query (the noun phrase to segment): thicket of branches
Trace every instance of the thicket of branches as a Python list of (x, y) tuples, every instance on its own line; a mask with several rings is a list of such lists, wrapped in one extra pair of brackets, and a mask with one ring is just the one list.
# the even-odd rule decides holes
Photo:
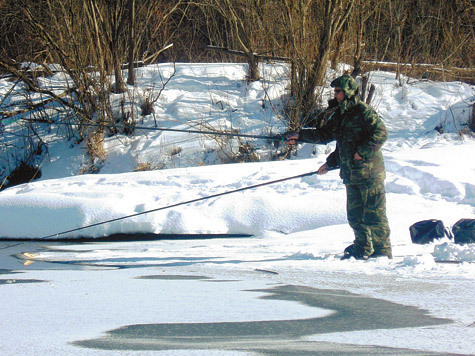
[[(340, 59), (350, 62), (359, 55), (365, 60), (372, 60), (411, 63), (429, 63), (451, 67), (474, 68), (475, 30), (475, 2), (471, 0), (216, 0), (118, 0), (114, 1), (106, 0), (4, 0), (0, 3), (1, 57), (19, 61), (58, 62), (58, 49), (83, 56), (84, 65), (105, 66), (108, 71), (115, 69), (116, 62), (127, 63), (131, 52), (136, 60), (219, 61), (236, 58), (209, 52), (206, 47), (210, 44), (243, 51), (251, 62), (252, 54), (286, 56), (295, 60), (308, 61), (313, 65), (324, 57), (328, 46), (334, 61)], [(154, 56), (168, 43), (174, 43), (173, 48), (162, 56)], [(258, 74), (253, 74), (250, 79), (256, 79)], [(44, 39), (44, 30), (50, 35)]]
[[(316, 88), (322, 84), (329, 61), (335, 66), (339, 61), (355, 65), (355, 75), (366, 68), (387, 66), (399, 73), (444, 77), (474, 82), (474, 72), (465, 68), (475, 68), (475, 2), (471, 0), (335, 0), (60, 0), (4, 0), (0, 5), (0, 29), (3, 35), (0, 39), (0, 69), (10, 71), (20, 62), (50, 63), (60, 64), (72, 77), (81, 95), (81, 106), (88, 118), (95, 108), (81, 88), (95, 86), (100, 98), (111, 90), (119, 94), (127, 89), (122, 74), (123, 64), (128, 63), (128, 84), (134, 84), (133, 63), (139, 61), (146, 63), (161, 61), (197, 62), (204, 61), (246, 61), (249, 65), (248, 80), (260, 79), (258, 63), (268, 58), (284, 59), (291, 64), (291, 91), (295, 105), (290, 108), (287, 116), (298, 118), (310, 111), (315, 102)], [(100, 73), (99, 81), (86, 74), (92, 67)], [(113, 86), (104, 79), (111, 74), (115, 77)], [(420, 63), (434, 65), (420, 67)], [(223, 52), (224, 48), (235, 52)]]
[[(297, 128), (317, 103), (318, 89), (324, 82), (327, 66), (344, 62), (354, 66), (353, 76), (374, 67), (385, 67), (398, 73), (475, 82), (475, 0), (181, 0), (2, 0), (0, 4), (0, 72), (8, 73), (28, 87), (30, 92), (42, 94), (69, 113), (69, 118), (79, 125), (79, 134), (90, 148), (91, 162), (101, 154), (96, 146), (104, 135), (104, 128), (100, 127), (92, 131), (83, 129), (81, 124), (90, 123), (114, 124), (117, 119), (112, 112), (109, 93), (125, 93), (135, 82), (134, 66), (165, 61), (198, 62), (244, 61), (249, 64), (248, 81), (260, 80), (259, 63), (265, 60), (286, 60), (290, 65), (292, 103), (285, 108), (290, 128)], [(36, 79), (37, 75), (51, 73), (51, 64), (59, 65), (71, 79), (70, 86), (60, 93), (44, 90)], [(35, 63), (43, 66), (42, 70), (26, 71), (19, 63)]]

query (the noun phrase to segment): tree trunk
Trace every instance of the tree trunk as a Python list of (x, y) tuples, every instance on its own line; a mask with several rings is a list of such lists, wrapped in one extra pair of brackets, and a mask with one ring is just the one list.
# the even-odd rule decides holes
[(308, 79), (305, 85), (303, 97), (303, 112), (306, 113), (310, 112), (315, 104), (315, 91), (316, 87), (322, 85), (325, 78), (327, 67), (327, 63), (330, 56), (331, 43), (332, 39), (331, 31), (327, 31), (321, 41), (319, 49), (314, 62), (312, 66), (309, 74)]
[(249, 53), (247, 57), (248, 57), (248, 63), (249, 67), (248, 72), (248, 81), (250, 82), (257, 81), (260, 79), (259, 68), (259, 62), (258, 57), (251, 53)]
[(344, 4), (344, 0), (335, 0), (331, 2), (328, 0), (325, 10), (325, 27), (319, 41), (319, 47), (312, 66), (309, 72), (308, 80), (305, 85), (304, 92), (302, 99), (302, 108), (305, 115), (310, 112), (315, 104), (315, 93), (316, 87), (322, 85), (324, 81), (327, 68), (327, 64), (330, 57), (331, 50), (337, 36), (343, 29), (353, 8), (354, 0), (347, 1), (345, 10), (343, 10)]
[(114, 69), (115, 85), (114, 92), (117, 93), (122, 93), (126, 91), (126, 86), (123, 79), (121, 67), (120, 58), (118, 51), (117, 44), (113, 49), (113, 63)]
[(129, 30), (129, 42), (128, 65), (128, 73), (127, 84), (132, 85), (136, 84), (135, 83), (134, 57), (135, 44), (134, 41), (135, 36), (134, 32), (135, 24), (135, 0), (128, 0), (129, 12), (129, 23), (130, 21)]

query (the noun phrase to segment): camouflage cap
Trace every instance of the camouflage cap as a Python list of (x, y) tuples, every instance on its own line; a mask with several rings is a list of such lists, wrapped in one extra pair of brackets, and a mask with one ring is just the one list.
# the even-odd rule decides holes
[(342, 76), (337, 78), (331, 82), (331, 87), (336, 88), (336, 87), (341, 88), (344, 93), (345, 93), (346, 97), (351, 98), (357, 95), (358, 91), (358, 85), (355, 79), (349, 75), (344, 75)]

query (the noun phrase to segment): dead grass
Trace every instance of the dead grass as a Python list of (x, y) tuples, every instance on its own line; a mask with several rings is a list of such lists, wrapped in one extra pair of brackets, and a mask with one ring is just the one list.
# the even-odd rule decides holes
[(140, 164), (139, 162), (134, 170), (134, 172), (137, 172), (148, 171), (152, 170), (152, 167), (150, 163), (148, 162), (141, 162)]

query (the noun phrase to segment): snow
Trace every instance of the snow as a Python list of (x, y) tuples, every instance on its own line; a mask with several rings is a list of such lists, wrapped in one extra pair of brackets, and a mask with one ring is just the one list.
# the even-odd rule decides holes
[[(475, 98), (475, 87), (458, 82), (443, 83), (405, 78), (401, 86), (394, 73), (372, 72), (369, 81), (377, 86), (373, 105), (386, 123), (390, 136), (383, 149), (387, 172), (387, 208), (394, 259), (381, 258), (365, 262), (352, 260), (340, 261), (337, 255), (354, 240), (345, 215), (346, 192), (336, 170), (324, 176), (311, 175), (170, 208), (175, 204), (315, 171), (335, 146), (300, 145), (296, 155), (286, 161), (267, 161), (274, 149), (267, 141), (241, 139), (254, 145), (263, 162), (226, 164), (226, 154), (238, 152), (238, 140), (217, 140), (211, 136), (175, 132), (136, 130), (133, 135), (105, 138), (107, 157), (97, 174), (77, 175), (85, 163), (84, 146), (58, 137), (54, 129), (47, 137), (50, 145), (47, 158), (41, 163), (42, 179), (0, 191), (0, 236), (4, 239), (39, 239), (47, 248), (20, 259), (17, 268), (25, 273), (7, 276), (12, 283), (0, 284), (2, 354), (80, 354), (85, 351), (69, 343), (99, 336), (109, 330), (131, 324), (277, 320), (322, 317), (332, 312), (289, 301), (258, 299), (261, 294), (247, 290), (269, 288), (273, 283), (312, 286), (351, 292), (426, 309), (432, 316), (453, 319), (453, 324), (418, 328), (332, 333), (309, 336), (308, 340), (351, 344), (405, 347), (432, 352), (474, 354), (475, 245), (458, 245), (446, 238), (424, 245), (411, 244), (409, 226), (422, 219), (441, 219), (448, 228), (461, 218), (475, 218), (475, 138), (466, 128)], [(245, 83), (246, 67), (240, 64), (176, 64), (162, 64), (137, 69), (137, 86), (129, 89), (136, 98), (156, 95), (163, 82), (174, 74), (154, 105), (154, 114), (140, 119), (139, 125), (152, 128), (156, 120), (159, 127), (186, 129), (238, 129), (242, 133), (268, 136), (286, 130), (278, 110), (282, 108), (288, 82), (286, 65), (264, 65), (262, 82)], [(140, 233), (177, 235), (175, 240), (76, 243), (78, 238)], [(205, 276), (229, 282), (211, 283), (200, 280), (145, 280), (136, 277), (162, 273)], [(156, 351), (161, 355), (190, 354), (252, 355), (237, 351)], [(217, 239), (181, 240), (182, 234), (210, 234), (243, 235)], [(37, 268), (43, 261), (84, 268), (60, 270)], [(42, 84), (56, 88), (66, 87), (62, 74), (57, 74)], [(5, 141), (14, 138), (8, 135), (17, 125), (11, 119), (2, 132)], [(15, 105), (22, 92), (17, 87), (4, 105)], [(7, 93), (13, 83), (0, 79), (0, 98)], [(146, 162), (156, 170), (133, 172), (136, 167)], [(13, 280), (40, 279), (45, 283), (15, 284)], [(55, 246), (54, 238), (70, 239), (71, 244)], [(0, 246), (7, 255), (12, 241)], [(255, 272), (259, 270), (278, 271), (278, 275)], [(330, 99), (331, 89), (325, 88), (325, 97)], [(194, 299), (191, 305), (186, 298), (192, 294)], [(132, 355), (149, 354), (131, 350)], [(330, 71), (329, 80), (338, 74)]]

